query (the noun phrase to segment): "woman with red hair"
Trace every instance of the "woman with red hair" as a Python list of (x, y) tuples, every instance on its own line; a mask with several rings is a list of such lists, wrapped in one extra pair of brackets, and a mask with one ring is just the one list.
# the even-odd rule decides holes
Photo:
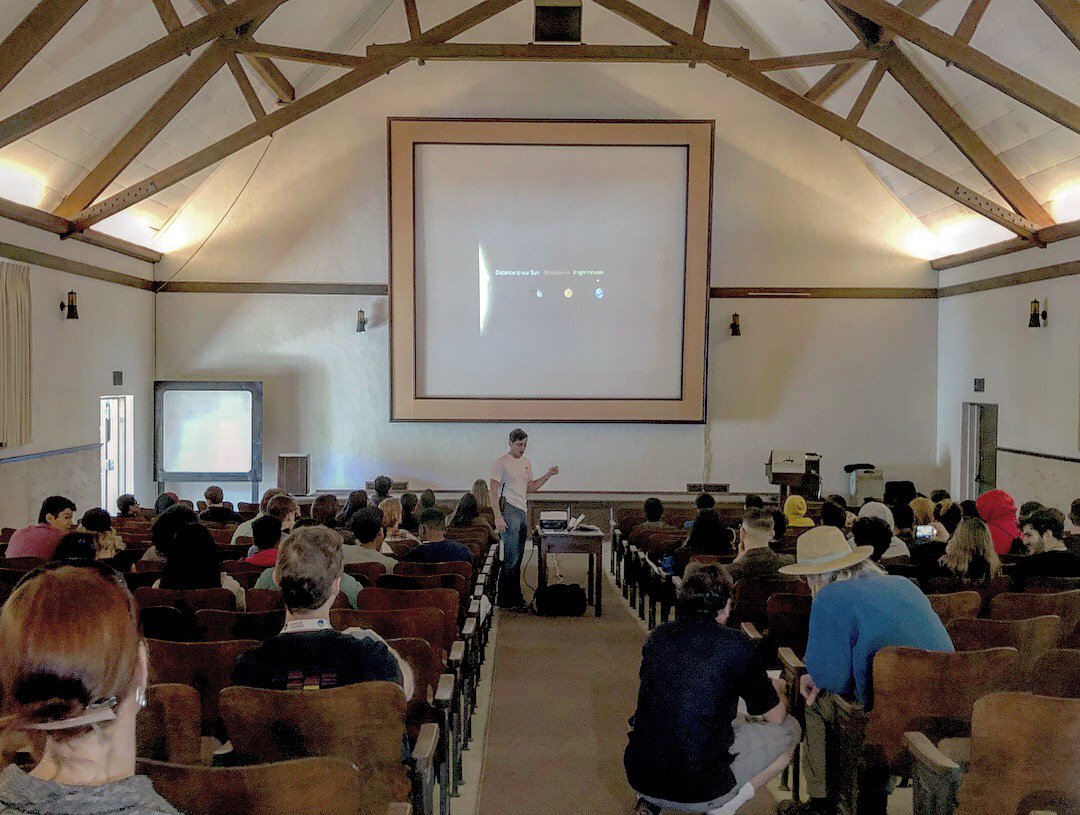
[(136, 606), (118, 573), (103, 564), (91, 561), (78, 565), (57, 562), (30, 573), (20, 581), (0, 612), (0, 685), (3, 689), (0, 734), (22, 733), (44, 735), (44, 747), (37, 765), (28, 773), (11, 764), (0, 773), (0, 812), (22, 815), (53, 813), (60, 815), (107, 812), (116, 815), (177, 815), (177, 811), (155, 792), (148, 778), (135, 775), (136, 746), (135, 731), (137, 711), (145, 704), (148, 664), (146, 649), (140, 638)]

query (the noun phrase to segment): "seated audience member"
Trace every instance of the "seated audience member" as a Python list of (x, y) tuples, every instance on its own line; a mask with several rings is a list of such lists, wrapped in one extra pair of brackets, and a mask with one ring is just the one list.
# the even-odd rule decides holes
[[(758, 494), (747, 494), (744, 499), (744, 510), (755, 509), (753, 508), (764, 509), (764, 501)], [(714, 500), (713, 506), (715, 506), (715, 502)]]
[(937, 505), (928, 498), (918, 497), (911, 501), (909, 505), (913, 513), (915, 526), (934, 526), (934, 537), (930, 539), (915, 540), (920, 543), (924, 540), (932, 540), (942, 542), (947, 541), (949, 536), (945, 529), (937, 520), (936, 515)]
[(883, 503), (876, 501), (870, 501), (863, 504), (858, 514), (858, 518), (874, 517), (879, 518), (886, 522), (892, 534), (890, 546), (880, 555), (880, 559), (909, 556), (910, 552), (907, 545), (896, 534), (896, 525), (894, 521), (893, 512)]
[[(711, 813), (734, 813), (789, 764), (801, 734), (798, 723), (788, 715), (780, 681), (769, 679), (749, 637), (725, 624), (731, 612), (732, 584), (718, 565), (693, 566), (688, 570), (678, 594), (676, 621), (663, 623), (650, 634), (642, 650), (639, 693), (623, 761), (630, 786), (639, 796), (634, 815), (657, 815), (663, 810)], [(738, 699), (744, 699), (748, 715), (761, 718), (752, 722), (737, 715)]]
[(139, 517), (140, 506), (135, 496), (131, 494), (121, 494), (117, 500), (118, 518), (135, 518)]
[(715, 509), (705, 509), (700, 512), (691, 530), (687, 541), (674, 551), (674, 569), (676, 574), (683, 573), (692, 556), (699, 555), (712, 555), (720, 557), (729, 557), (735, 554), (734, 537), (730, 529), (724, 525)]
[(822, 504), (821, 515), (821, 525), (826, 526), (831, 526), (845, 532), (847, 531), (847, 513), (846, 508), (831, 500), (827, 500)]
[(1010, 553), (1015, 548), (1022, 553), (1021, 533), (1017, 523), (1017, 511), (1013, 498), (1004, 490), (996, 489), (985, 492), (975, 500), (978, 515), (986, 524), (992, 536), (996, 553), (1000, 555)]
[(430, 488), (424, 490), (421, 494), (419, 501), (419, 509), (421, 512), (426, 509), (435, 508), (436, 504), (436, 498), (434, 492)]
[(1022, 589), (1029, 578), (1039, 576), (1080, 577), (1080, 555), (1069, 550), (1063, 541), (1064, 514), (1054, 508), (1043, 508), (1025, 517), (1022, 529), (1023, 541), (1029, 553), (1012, 566), (1009, 573), (1017, 585), (1018, 589)]
[(276, 561), (279, 544), (282, 538), (282, 525), (280, 520), (268, 514), (253, 523), (252, 527), (253, 547), (255, 551), (246, 557), (246, 562), (254, 565), (265, 566), (273, 566)]
[(869, 546), (872, 550), (870, 558), (875, 562), (880, 561), (884, 553), (892, 546), (893, 538), (893, 532), (886, 521), (880, 517), (866, 516), (857, 519), (852, 528), (851, 541), (856, 548)]
[[(908, 646), (927, 650), (952, 652), (953, 647), (946, 630), (924, 594), (907, 578), (885, 574), (868, 559), (872, 549), (862, 545), (853, 551), (840, 531), (821, 526), (802, 534), (797, 543), (797, 563), (780, 569), (782, 573), (806, 577), (813, 597), (808, 643), (805, 659), (807, 674), (803, 676), (800, 689), (806, 701), (804, 771), (810, 802), (782, 802), (779, 813), (835, 813), (836, 802), (829, 800), (825, 778), (826, 726), (838, 715), (833, 695), (851, 694), (866, 707), (872, 706), (871, 666), (875, 652), (885, 646)], [(885, 813), (888, 775), (866, 773), (859, 784), (872, 804), (871, 812)]]
[(904, 544), (910, 546), (914, 541), (914, 513), (909, 503), (899, 503), (891, 508), (894, 520), (894, 533)]
[(991, 534), (986, 524), (979, 519), (965, 518), (958, 525), (952, 537), (946, 545), (944, 555), (939, 559), (939, 564), (947, 576), (961, 577), (965, 585), (977, 587), (986, 585), (989, 581), (1002, 574), (1001, 563), (995, 551)]
[(1067, 519), (1065, 534), (1072, 535), (1080, 535), (1080, 498), (1072, 501)]
[(936, 531), (935, 540), (947, 542), (963, 516), (960, 506), (949, 499), (945, 499), (935, 505), (932, 524)]
[(412, 534), (415, 536), (419, 529), (418, 514), (417, 516), (418, 498), (414, 493), (406, 492), (401, 496), (401, 507), (402, 511), (401, 518), (399, 525), (401, 530)]
[(783, 510), (786, 517), (789, 527), (811, 527), (815, 525), (813, 520), (806, 517), (807, 505), (806, 499), (799, 495), (792, 494), (788, 496), (784, 504)]
[(192, 523), (198, 523), (198, 518), (194, 511), (179, 504), (174, 504), (167, 509), (154, 519), (151, 529), (152, 544), (142, 556), (141, 561), (165, 563), (167, 559), (168, 550), (172, 542), (173, 536), (180, 527)]
[(475, 498), (471, 492), (463, 494), (456, 508), (447, 525), (453, 527), (479, 527), (485, 529), (490, 543), (496, 543), (500, 542), (500, 536), (486, 517), (479, 514)]
[(224, 524), (222, 525), (240, 524), (243, 520), (239, 513), (224, 505), (224, 493), (220, 487), (211, 485), (204, 492), (204, 498), (207, 503), (207, 509), (202, 512), (199, 517), (201, 521)]
[(284, 490), (275, 487), (265, 490), (260, 501), (258, 513), (252, 518), (239, 524), (234, 531), (231, 542), (233, 545), (237, 545), (239, 537), (252, 537), (251, 525), (254, 521), (265, 515), (267, 506), (271, 498), (277, 495), (285, 494)]
[(1037, 501), (1027, 501), (1022, 504), (1018, 511), (1018, 526), (1022, 529), (1024, 525), (1024, 519), (1026, 518), (1036, 511), (1044, 508), (1043, 504)]
[(794, 562), (794, 556), (776, 554), (769, 546), (773, 536), (774, 524), (772, 513), (762, 508), (746, 510), (739, 531), (739, 553), (734, 562), (726, 567), (733, 583), (743, 579), (777, 579), (783, 577), (777, 572), (780, 567)]
[(82, 530), (77, 530), (66, 534), (62, 537), (53, 553), (52, 560), (61, 561), (91, 561), (96, 560), (97, 549), (96, 536), (92, 533)]
[(339, 514), (337, 518), (339, 527), (348, 528), (353, 515), (361, 509), (369, 505), (368, 496), (366, 490), (353, 490), (349, 495), (344, 506)]
[(827, 497), (827, 501), (834, 503), (842, 507), (845, 513), (845, 525), (844, 530), (846, 534), (850, 532), (852, 526), (857, 518), (856, 514), (850, 511), (847, 500), (842, 494), (831, 494)]
[(636, 544), (640, 538), (641, 532), (651, 529), (663, 528), (667, 526), (662, 519), (664, 512), (664, 505), (658, 498), (650, 497), (643, 502), (643, 512), (645, 520), (632, 528), (629, 539), (632, 544)]
[[(695, 507), (699, 513), (706, 509), (715, 509), (715, 500), (713, 496), (707, 493), (701, 493), (695, 500)], [(683, 528), (688, 529), (693, 528), (694, 518), (684, 523)], [(758, 496), (747, 496), (747, 500), (754, 498), (758, 498)]]
[(170, 507), (179, 503), (179, 498), (175, 493), (169, 492), (165, 492), (158, 496), (154, 505), (154, 515), (158, 516), (165, 512)]
[(52, 559), (53, 553), (61, 538), (75, 527), (73, 516), (77, 506), (69, 499), (62, 496), (50, 496), (44, 500), (39, 511), (38, 524), (22, 528), (13, 533), (6, 551), (6, 557), (36, 557), (47, 561)]
[(330, 493), (324, 493), (317, 496), (312, 503), (310, 511), (310, 516), (316, 524), (325, 526), (329, 528), (338, 528), (337, 516), (341, 508), (337, 497)]
[(960, 502), (962, 518), (981, 518), (979, 514), (976, 501), (969, 499)]
[(390, 492), (393, 486), (393, 482), (390, 476), (380, 475), (374, 479), (373, 483), (374, 493), (369, 496), (368, 505), (378, 507), (382, 501), (390, 497)]
[(156, 588), (186, 590), (213, 588), (226, 588), (236, 597), (237, 611), (245, 610), (245, 592), (235, 579), (222, 570), (217, 547), (208, 529), (199, 523), (189, 523), (178, 528), (173, 536), (171, 545), (167, 549), (167, 557), (161, 578), (152, 585)]
[(387, 544), (397, 542), (406, 542), (410, 545), (420, 544), (420, 539), (402, 527), (404, 511), (403, 502), (395, 498), (388, 498), (380, 504), (379, 508), (382, 513), (382, 522), (384, 533), (382, 553), (389, 554), (393, 551)]
[(468, 548), (457, 542), (445, 539), (445, 517), (440, 509), (430, 508), (422, 511), (420, 515), (420, 533), (423, 543), (410, 549), (402, 558), (402, 562), (463, 562), (472, 564), (472, 555)]
[(94, 535), (97, 559), (103, 559), (112, 557), (119, 551), (125, 549), (125, 545), (122, 539), (112, 527), (112, 519), (106, 510), (99, 508), (93, 508), (85, 512), (79, 524), (80, 528)]
[(779, 508), (771, 511), (774, 525), (772, 540), (770, 542), (770, 548), (779, 549), (783, 544), (783, 539), (787, 529), (787, 517)]
[[(357, 579), (348, 574), (341, 574), (340, 593), (345, 596), (351, 608), (356, 608), (358, 594), (364, 588)], [(253, 588), (258, 589), (267, 589), (280, 592), (280, 587), (275, 581), (275, 566), (270, 566), (260, 574)], [(299, 530), (294, 526), (294, 531), (298, 531), (305, 529), (319, 529), (318, 525), (310, 527), (303, 527)], [(340, 537), (340, 530), (326, 530)]]
[(487, 482), (483, 479), (475, 480), (471, 490), (472, 494), (476, 501), (478, 510), (482, 511), (486, 509), (491, 509), (491, 504), (489, 490)]
[(12, 763), (0, 772), (0, 812), (16, 815), (107, 813), (111, 815), (177, 815), (177, 811), (155, 793), (149, 778), (135, 775), (137, 713), (144, 704), (148, 665), (146, 649), (140, 640), (137, 608), (119, 576), (111, 570), (59, 564), (31, 573), (18, 584), (0, 613), (0, 686), (3, 690), (0, 724), (3, 735), (20, 732), (40, 736), (44, 745), (38, 764), (28, 774)]
[(412, 675), (407, 665), (374, 632), (358, 629), (337, 632), (330, 624), (329, 612), (344, 580), (341, 536), (334, 531), (319, 525), (296, 530), (281, 542), (278, 562), (273, 571), (274, 581), (280, 586), (286, 611), (286, 621), (281, 633), (237, 657), (232, 680), (237, 685), (283, 690), (315, 690), (370, 681), (389, 681), (402, 685), (407, 698), (412, 694)]
[(933, 503), (938, 504), (947, 500), (951, 500), (951, 496), (948, 490), (942, 489), (938, 489), (931, 492), (930, 499)]
[(355, 543), (343, 547), (344, 562), (347, 564), (373, 562), (381, 563), (386, 569), (387, 573), (392, 573), (397, 563), (396, 559), (380, 552), (384, 539), (383, 516), (379, 508), (368, 506), (356, 513), (352, 519), (352, 531)]
[[(268, 500), (265, 516), (275, 518), (281, 523), (280, 536), (286, 535), (291, 531), (299, 516), (299, 506), (292, 497), (284, 493), (279, 493)], [(253, 557), (259, 550), (254, 542), (248, 551), (248, 557)], [(252, 529), (254, 534), (254, 523)]]

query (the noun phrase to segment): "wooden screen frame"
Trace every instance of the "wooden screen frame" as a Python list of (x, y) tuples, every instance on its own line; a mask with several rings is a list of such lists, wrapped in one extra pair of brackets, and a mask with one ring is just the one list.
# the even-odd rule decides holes
[[(699, 423), (705, 422), (714, 129), (714, 121), (622, 120), (518, 120), (402, 118), (388, 118), (388, 178), (390, 269), (389, 277), (391, 421), (514, 421)], [(416, 387), (416, 324), (414, 158), (417, 143), (517, 145), (682, 146), (687, 148), (687, 188), (683, 317), (682, 378), (679, 398), (452, 398), (419, 396)]]

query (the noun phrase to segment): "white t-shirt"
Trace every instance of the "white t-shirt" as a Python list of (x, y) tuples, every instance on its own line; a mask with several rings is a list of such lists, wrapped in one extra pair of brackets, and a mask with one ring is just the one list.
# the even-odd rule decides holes
[[(499, 482), (502, 487), (502, 494), (508, 503), (524, 511), (527, 511), (527, 494), (529, 482), (533, 480), (531, 464), (527, 457), (515, 458), (508, 452), (495, 460), (491, 468), (490, 479)], [(493, 502), (497, 500), (498, 496), (494, 494), (491, 498)]]

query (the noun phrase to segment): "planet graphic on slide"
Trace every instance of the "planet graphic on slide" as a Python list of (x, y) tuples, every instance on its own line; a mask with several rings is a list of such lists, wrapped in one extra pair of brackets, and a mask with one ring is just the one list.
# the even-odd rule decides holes
[(594, 295), (597, 300), (602, 299), (604, 295), (604, 289), (599, 287), (594, 290)]

